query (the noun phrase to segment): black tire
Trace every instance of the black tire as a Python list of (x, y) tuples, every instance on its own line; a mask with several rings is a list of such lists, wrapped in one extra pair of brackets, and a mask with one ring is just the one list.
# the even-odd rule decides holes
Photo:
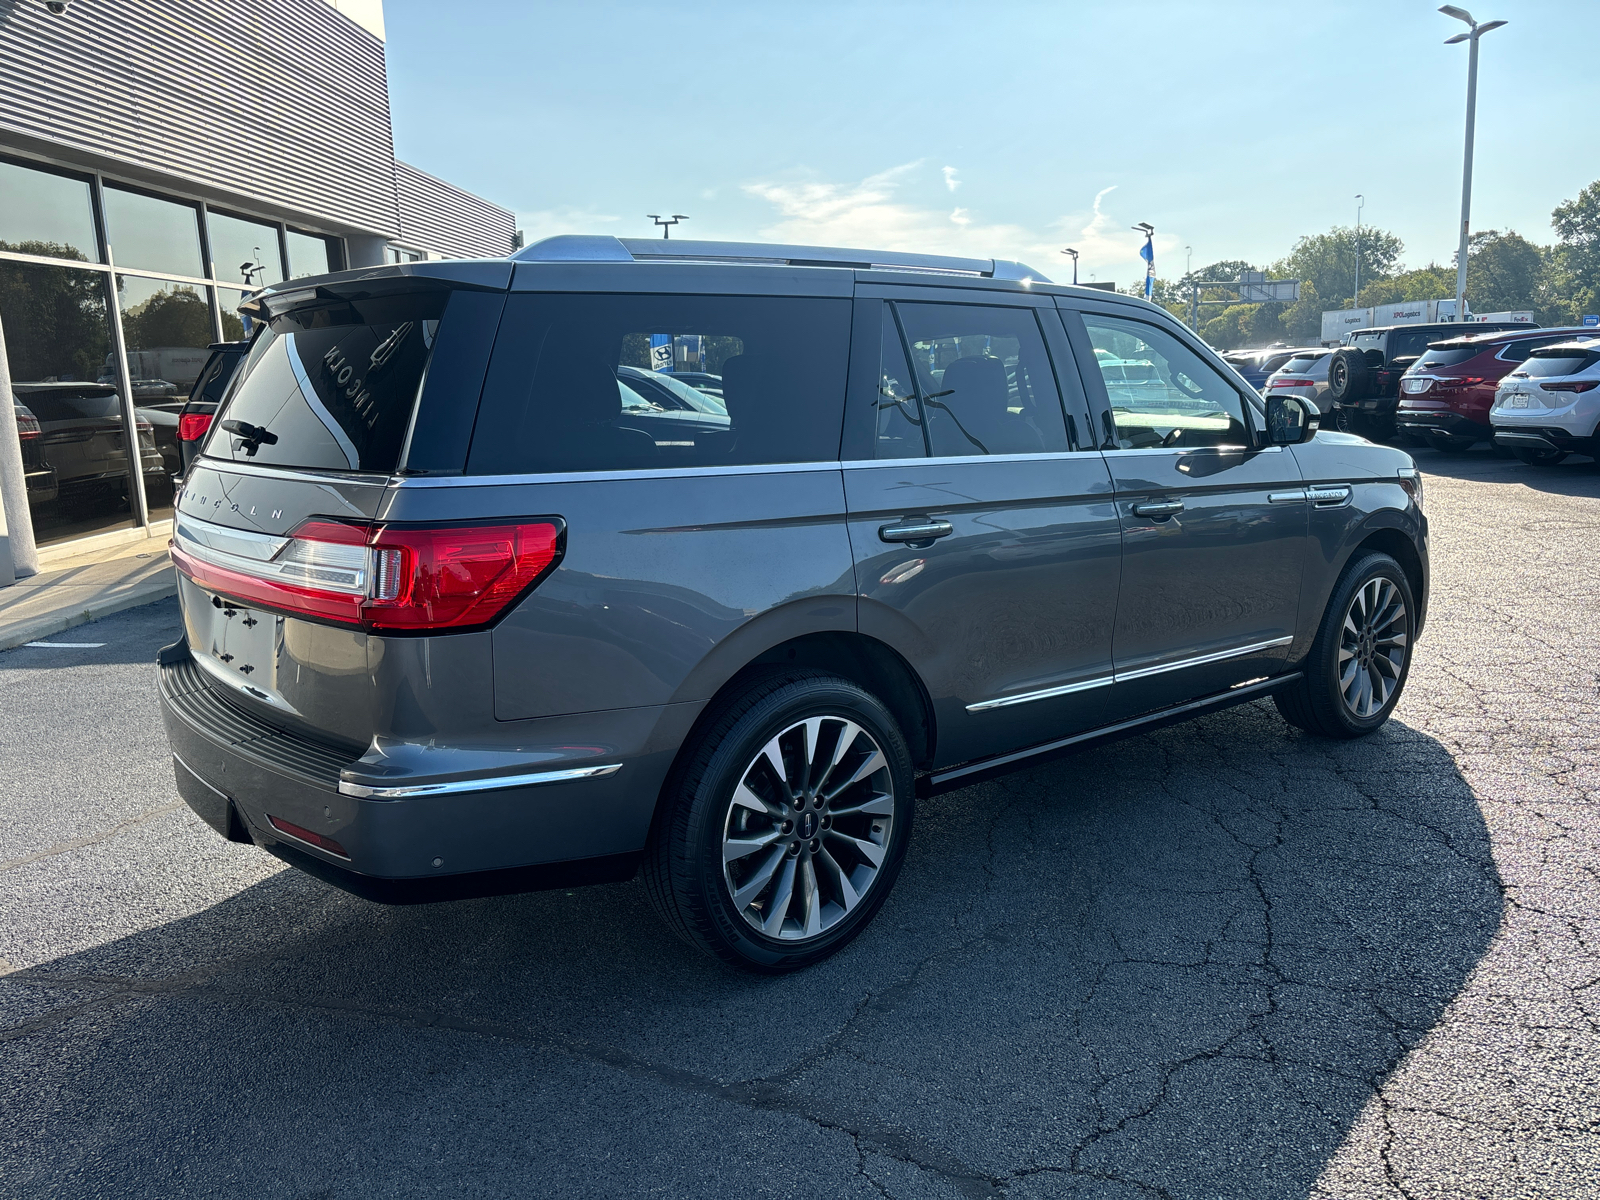
[[(798, 970), (836, 953), (862, 931), (885, 901), (903, 862), (914, 812), (913, 765), (904, 736), (885, 705), (850, 681), (820, 672), (796, 670), (759, 677), (708, 716), (692, 743), (685, 747), (666, 787), (641, 873), (652, 904), (670, 928), (691, 945), (727, 963), (755, 972), (775, 974)], [(841, 812), (836, 819), (823, 796), (808, 793), (834, 777), (814, 767), (843, 743), (846, 720), (858, 726), (882, 754), (884, 765), (861, 785), (876, 794), (883, 781), (891, 785), (892, 814), (889, 820)], [(724, 845), (738, 822), (750, 816), (733, 798), (740, 785), (744, 791), (763, 790), (762, 803), (790, 814), (783, 829), (768, 812), (754, 816), (764, 824), (751, 838), (782, 834), (747, 858), (764, 855), (745, 878), (748, 883), (779, 850), (769, 884), (743, 910), (735, 905), (733, 862), (724, 867)], [(852, 907), (834, 902), (832, 923), (809, 936), (783, 913), (828, 911), (822, 891), (840, 896), (837, 869), (846, 866), (856, 833), (882, 847), (880, 861)], [(824, 723), (812, 755), (798, 755), (795, 742), (787, 739), (780, 750), (790, 782), (781, 784), (756, 759), (775, 738), (792, 738), (796, 725), (815, 718), (839, 719), (830, 749)], [(811, 756), (813, 769), (787, 796), (791, 808), (767, 799), (802, 777), (797, 764)], [(803, 893), (795, 899), (777, 899), (789, 857), (795, 864), (789, 877)], [(749, 914), (762, 907), (779, 922), (778, 937), (761, 930)], [(808, 815), (818, 836), (808, 843), (785, 844), (804, 829)], [(806, 870), (816, 888), (809, 904), (803, 894)], [(872, 762), (866, 743), (860, 744), (860, 766)], [(854, 881), (870, 863), (864, 856), (854, 867)], [(868, 822), (861, 828), (844, 828), (845, 820)], [(833, 799), (844, 802), (851, 789), (841, 788)]]
[(1514, 457), (1525, 464), (1542, 467), (1558, 465), (1568, 457), (1568, 452), (1560, 450), (1543, 450), (1519, 447), (1512, 450)]
[(1359, 400), (1368, 396), (1371, 376), (1365, 354), (1359, 350), (1344, 348), (1333, 352), (1330, 358), (1328, 377), (1328, 394), (1334, 402), (1342, 404)]
[(1465, 435), (1452, 435), (1441, 433), (1430, 433), (1426, 435), (1427, 444), (1440, 453), (1450, 455), (1464, 454), (1473, 449), (1479, 439)]
[[(1409, 672), (1415, 635), (1416, 606), (1407, 577), (1398, 563), (1386, 553), (1366, 553), (1348, 565), (1333, 590), (1312, 647), (1302, 667), (1303, 678), (1274, 695), (1276, 706), (1286, 721), (1310, 733), (1336, 739), (1353, 739), (1371, 734), (1388, 719), (1403, 692)], [(1393, 688), (1380, 704), (1363, 713), (1349, 701), (1341, 679), (1341, 664), (1345, 661), (1346, 619), (1358, 594), (1376, 584), (1365, 596), (1386, 595), (1385, 586), (1393, 590), (1403, 606), (1398, 622), (1403, 639), (1403, 659), (1391, 676), (1376, 663), (1379, 656), (1370, 643), (1358, 645), (1351, 685), (1359, 688), (1364, 653), (1375, 664), (1367, 670), (1370, 688), (1379, 688), (1386, 679)], [(1384, 606), (1378, 605), (1378, 620), (1382, 622)], [(1394, 666), (1387, 654), (1383, 660)]]

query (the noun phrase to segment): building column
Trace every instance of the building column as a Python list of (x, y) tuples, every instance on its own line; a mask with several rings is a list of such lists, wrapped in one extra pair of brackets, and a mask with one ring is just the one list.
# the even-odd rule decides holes
[(14, 413), (14, 402), (3, 328), (0, 323), (0, 400), (12, 401), (0, 423), (0, 587), (11, 586), (17, 578), (38, 574), (39, 562), (27, 496), (25, 468), (23, 464), (19, 432)]

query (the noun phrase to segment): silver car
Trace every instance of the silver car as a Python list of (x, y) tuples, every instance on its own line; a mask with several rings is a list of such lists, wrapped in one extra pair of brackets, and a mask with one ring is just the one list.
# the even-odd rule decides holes
[(1326, 412), (1328, 405), (1323, 398), (1328, 388), (1328, 378), (1332, 349), (1303, 349), (1268, 377), (1262, 389), (1263, 396), (1297, 397), (1311, 404), (1320, 412)]

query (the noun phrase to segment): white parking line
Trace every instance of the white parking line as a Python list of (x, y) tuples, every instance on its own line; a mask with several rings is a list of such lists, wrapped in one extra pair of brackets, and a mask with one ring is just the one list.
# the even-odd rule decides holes
[(71, 648), (76, 649), (101, 648), (107, 644), (103, 642), (59, 642), (36, 641), (24, 643), (24, 647), (41, 648)]

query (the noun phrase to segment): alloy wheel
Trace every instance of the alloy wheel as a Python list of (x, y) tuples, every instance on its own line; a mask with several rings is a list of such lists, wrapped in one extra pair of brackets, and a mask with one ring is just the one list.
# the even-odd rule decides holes
[(887, 759), (874, 737), (859, 724), (844, 717), (827, 715), (799, 720), (772, 738), (747, 766), (733, 792), (725, 822), (722, 847), (724, 881), (734, 906), (750, 926), (771, 938), (796, 941), (817, 937), (834, 926), (858, 905), (876, 881), (890, 844), (896, 807), (893, 778)]
[(1353, 595), (1344, 617), (1338, 656), (1338, 683), (1342, 701), (1350, 713), (1364, 721), (1383, 709), (1398, 687), (1409, 650), (1409, 624), (1402, 594), (1391, 580), (1381, 577), (1368, 580)]

